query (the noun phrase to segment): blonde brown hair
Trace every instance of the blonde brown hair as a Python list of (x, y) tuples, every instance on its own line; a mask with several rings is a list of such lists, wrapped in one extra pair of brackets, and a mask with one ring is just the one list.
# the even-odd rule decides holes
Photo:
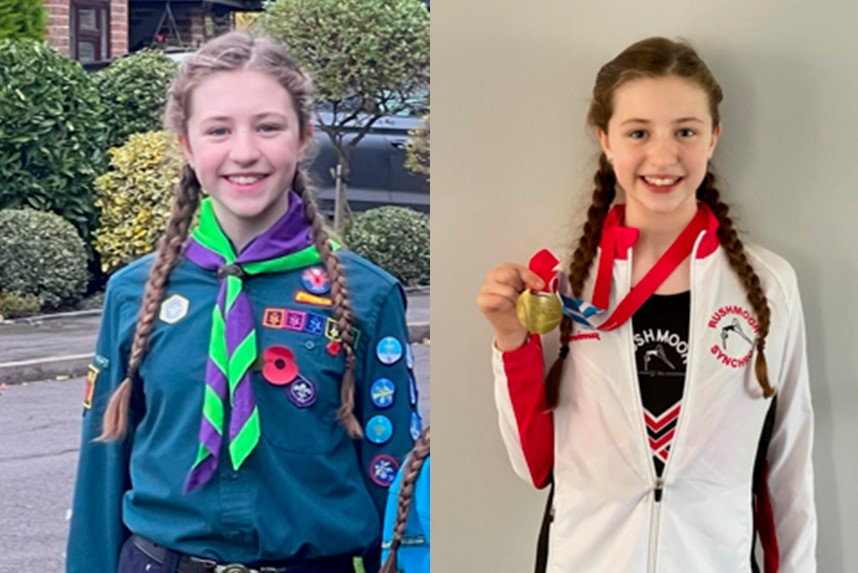
[[(613, 114), (613, 95), (620, 86), (635, 79), (666, 77), (679, 77), (695, 83), (706, 92), (714, 128), (720, 124), (719, 105), (723, 98), (722, 90), (709, 69), (693, 48), (685, 43), (657, 37), (643, 40), (630, 46), (599, 70), (588, 115), (588, 124), (607, 133), (609, 121)], [(764, 348), (770, 325), (770, 310), (758, 276), (749, 262), (729, 214), (729, 207), (721, 200), (714, 175), (709, 169), (696, 192), (697, 199), (707, 205), (718, 219), (719, 225), (717, 235), (732, 268), (739, 277), (759, 323), (755, 374), (766, 398), (775, 393), (768, 379)], [(599, 246), (604, 222), (616, 195), (616, 176), (604, 153), (599, 156), (599, 166), (594, 177), (594, 190), (583, 231), (578, 241), (568, 270), (570, 286), (575, 297), (581, 296)], [(569, 338), (573, 329), (573, 321), (565, 316), (560, 327), (561, 345), (560, 354), (546, 376), (546, 397), (548, 406), (553, 409), (558, 405), (563, 364), (568, 353)]]
[[(165, 118), (166, 127), (177, 134), (186, 135), (192, 92), (201, 83), (217, 73), (242, 70), (255, 70), (275, 78), (289, 93), (299, 121), (301, 139), (307, 137), (313, 109), (313, 83), (283, 47), (269, 39), (242, 32), (231, 32), (209, 41), (191, 58), (184, 62), (169, 90)], [(126, 377), (111, 397), (103, 421), (101, 441), (122, 439), (127, 431), (129, 405), (133, 382), (136, 378), (148, 347), (148, 340), (164, 295), (165, 286), (170, 274), (180, 260), (182, 246), (187, 238), (191, 222), (200, 202), (201, 188), (194, 171), (189, 165), (184, 165), (180, 181), (175, 190), (175, 199), (165, 233), (161, 240), (148, 278), (134, 335)], [(312, 196), (313, 191), (306, 172), (298, 166), (291, 186), (302, 198), (305, 217), (312, 229), (314, 242), (330, 276), (334, 311), (345, 355), (345, 368), (341, 385), (341, 404), (337, 414), (352, 438), (362, 437), (361, 427), (354, 414), (354, 373), (356, 364), (353, 329), (353, 313), (343, 267), (329, 244), (329, 237)]]
[(408, 457), (407, 464), (404, 470), (397, 499), (397, 509), (389, 555), (379, 573), (397, 573), (397, 554), (403, 539), (417, 480), (425, 461), (430, 456), (430, 428), (427, 427), (416, 442)]

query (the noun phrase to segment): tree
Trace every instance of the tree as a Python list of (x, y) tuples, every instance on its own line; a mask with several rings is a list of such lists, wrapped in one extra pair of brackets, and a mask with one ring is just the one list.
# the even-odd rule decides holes
[(48, 16), (44, 6), (43, 0), (0, 0), (0, 38), (7, 39), (29, 39), (44, 41)]
[(264, 14), (258, 21), (258, 27), (276, 40), (285, 43), (301, 66), (313, 77), (322, 111), (317, 111), (317, 126), (328, 135), (338, 155), (335, 230), (341, 234), (344, 227), (345, 190), (349, 175), (349, 162), (351, 153), (380, 117), (399, 113), (410, 107), (409, 103), (427, 91), (429, 82), (429, 14), (425, 5), (418, 0), (275, 0), (266, 5)]

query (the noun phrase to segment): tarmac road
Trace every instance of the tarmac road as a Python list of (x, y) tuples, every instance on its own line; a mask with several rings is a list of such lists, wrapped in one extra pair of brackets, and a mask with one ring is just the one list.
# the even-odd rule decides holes
[[(63, 573), (67, 529), (67, 518), (79, 450), (81, 401), (83, 394), (83, 377), (68, 380), (0, 386), (0, 486), (0, 573)], [(420, 396), (419, 406), (425, 424), (429, 424), (429, 344), (414, 344), (415, 368)]]

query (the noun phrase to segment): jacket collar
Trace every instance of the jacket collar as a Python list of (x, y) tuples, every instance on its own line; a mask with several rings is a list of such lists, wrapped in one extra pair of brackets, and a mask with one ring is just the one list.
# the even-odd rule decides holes
[[(619, 260), (627, 260), (629, 252), (639, 238), (640, 231), (635, 228), (623, 226), (625, 210), (625, 204), (617, 204), (611, 209), (606, 218), (603, 229), (599, 247), (603, 250), (607, 248), (612, 244), (615, 251), (615, 258)], [(717, 235), (719, 224), (717, 218), (706, 204), (698, 202), (698, 207), (706, 212), (708, 221), (704, 236), (700, 239), (695, 257), (699, 259), (705, 258), (715, 252), (720, 244)]]

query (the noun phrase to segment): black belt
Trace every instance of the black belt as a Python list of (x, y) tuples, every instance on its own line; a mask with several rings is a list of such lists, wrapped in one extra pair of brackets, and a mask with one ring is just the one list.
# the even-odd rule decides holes
[(305, 560), (287, 565), (261, 565), (249, 566), (241, 564), (222, 564), (212, 560), (178, 553), (136, 534), (132, 536), (132, 543), (142, 552), (152, 559), (162, 564), (172, 555), (180, 555), (176, 571), (178, 573), (329, 573), (337, 573), (349, 571), (353, 571), (352, 558), (348, 556), (338, 556)]

